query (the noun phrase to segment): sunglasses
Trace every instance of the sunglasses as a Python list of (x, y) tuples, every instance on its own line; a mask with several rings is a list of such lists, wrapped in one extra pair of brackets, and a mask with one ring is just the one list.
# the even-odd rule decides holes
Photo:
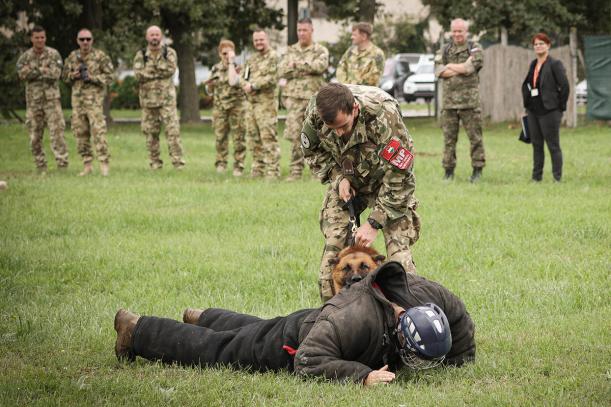
[(90, 37), (85, 37), (81, 38), (78, 38), (78, 41), (84, 42), (88, 42), (92, 40), (92, 38)]

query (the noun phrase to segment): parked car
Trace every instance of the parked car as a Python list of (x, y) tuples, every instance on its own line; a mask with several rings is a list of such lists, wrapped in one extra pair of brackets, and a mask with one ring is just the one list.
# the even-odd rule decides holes
[(379, 87), (397, 99), (401, 99), (402, 97), (403, 83), (408, 76), (412, 74), (410, 70), (410, 61), (416, 60), (417, 56), (413, 57), (408, 54), (395, 54), (392, 58), (388, 58), (385, 63), (384, 71), (380, 81)]
[(580, 82), (575, 86), (576, 102), (579, 104), (586, 104), (587, 102), (587, 80), (584, 80)]
[(420, 64), (414, 74), (408, 77), (404, 83), (403, 90), (403, 98), (408, 102), (413, 101), (419, 98), (423, 98), (428, 102), (434, 98), (435, 90), (435, 85), (434, 64), (429, 61), (428, 62)]
[(415, 72), (420, 64), (432, 61), (434, 56), (431, 54), (405, 53), (400, 53), (386, 60), (383, 74), (380, 82), (379, 87), (387, 92), (399, 100), (403, 99), (403, 85), (406, 79)]

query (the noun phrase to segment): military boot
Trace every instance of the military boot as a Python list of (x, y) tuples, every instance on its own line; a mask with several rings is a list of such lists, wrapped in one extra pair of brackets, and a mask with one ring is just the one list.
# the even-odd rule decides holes
[(183, 321), (184, 323), (196, 325), (199, 320), (200, 316), (202, 315), (204, 310), (200, 309), (188, 308), (187, 307), (183, 313)]
[(454, 176), (454, 169), (452, 168), (450, 169), (445, 169), (445, 173), (443, 179), (446, 180), (453, 180)]
[(107, 162), (101, 162), (100, 165), (101, 175), (105, 177), (109, 175), (109, 163)]
[(477, 183), (481, 177), (482, 173), (482, 168), (473, 168), (473, 170), (472, 174), (469, 179), (470, 182), (473, 183)]
[(136, 314), (128, 311), (124, 309), (120, 309), (115, 315), (114, 326), (117, 336), (115, 347), (115, 352), (116, 356), (119, 361), (126, 360), (132, 363), (135, 359), (135, 355), (132, 348), (133, 336), (136, 325), (140, 317)]
[(90, 162), (84, 164), (84, 168), (78, 175), (82, 177), (83, 176), (85, 176), (91, 174), (93, 170), (92, 163)]

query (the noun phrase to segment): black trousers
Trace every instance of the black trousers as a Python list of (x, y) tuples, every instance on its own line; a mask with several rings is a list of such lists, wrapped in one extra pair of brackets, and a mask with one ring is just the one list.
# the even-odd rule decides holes
[(307, 309), (298, 311), (285, 317), (278, 317), (268, 320), (227, 310), (211, 308), (204, 312), (196, 325), (182, 323), (171, 319), (144, 316), (139, 319), (134, 332), (132, 347), (135, 354), (150, 360), (159, 360), (165, 363), (206, 366), (222, 365), (250, 369), (261, 371), (286, 369), (293, 372), (293, 357), (284, 347), (297, 349), (300, 325), (313, 310)]
[(538, 181), (542, 179), (545, 158), (544, 149), (544, 141), (547, 146), (551, 157), (552, 167), (552, 175), (556, 181), (560, 181), (562, 176), (563, 157), (559, 141), (559, 132), (562, 113), (560, 110), (555, 110), (543, 115), (536, 115), (528, 110), (528, 124), (533, 150), (533, 164), (532, 179)]

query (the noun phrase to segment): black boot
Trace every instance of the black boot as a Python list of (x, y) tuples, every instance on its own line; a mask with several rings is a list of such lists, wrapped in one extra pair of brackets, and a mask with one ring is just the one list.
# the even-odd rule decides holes
[(453, 180), (454, 176), (454, 169), (452, 168), (450, 169), (445, 169), (445, 173), (443, 179), (446, 180)]
[(481, 177), (482, 173), (482, 168), (473, 168), (473, 171), (471, 176), (468, 180), (472, 183), (474, 183), (478, 182)]

